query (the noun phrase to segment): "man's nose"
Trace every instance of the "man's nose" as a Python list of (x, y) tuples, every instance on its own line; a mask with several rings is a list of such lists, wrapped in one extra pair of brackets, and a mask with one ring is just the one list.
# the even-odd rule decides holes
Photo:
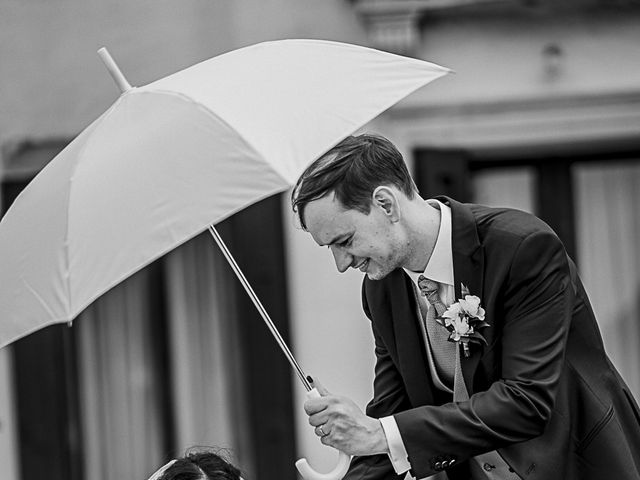
[(336, 246), (331, 246), (331, 250), (334, 257), (334, 260), (337, 268), (340, 273), (344, 273), (350, 266), (352, 262), (353, 257), (342, 249)]

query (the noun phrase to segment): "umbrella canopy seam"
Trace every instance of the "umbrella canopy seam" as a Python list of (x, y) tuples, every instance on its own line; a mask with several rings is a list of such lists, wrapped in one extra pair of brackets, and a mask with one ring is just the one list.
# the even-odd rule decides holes
[[(79, 305), (75, 305), (71, 297), (72, 283), (69, 253), (69, 223), (71, 202), (68, 202), (65, 220), (67, 224), (65, 228), (65, 275), (67, 294), (67, 317), (77, 315), (98, 298), (133, 274), (141, 270), (178, 246), (173, 243), (143, 264), (127, 271), (103, 290)], [(222, 124), (231, 131), (238, 133), (236, 129), (210, 109), (203, 106), (184, 93), (167, 90), (145, 90), (139, 87), (133, 87), (129, 90), (123, 92), (110, 108), (90, 126), (96, 132), (100, 129), (101, 125), (110, 115), (127, 97), (143, 95), (165, 95), (183, 100)], [(209, 224), (216, 223), (242, 210), (251, 204), (275, 194), (283, 191), (289, 187), (283, 186), (266, 192), (259, 198), (248, 201), (229, 212), (222, 218), (214, 218), (210, 220)], [(266, 164), (269, 163), (244, 136), (238, 135), (251, 151)], [(97, 136), (93, 134), (78, 152), (78, 157), (82, 157)], [(184, 241), (193, 238), (207, 229), (209, 225), (205, 225), (189, 234)], [(70, 179), (69, 197), (73, 196), (72, 187), (75, 171), (82, 162), (77, 162), (73, 169)], [(288, 181), (273, 165), (269, 164), (278, 177), (282, 179), (283, 183), (288, 185)]]
[[(72, 291), (71, 284), (71, 265), (69, 253), (69, 223), (71, 203), (69, 200), (67, 204), (65, 219), (64, 250), (65, 259), (64, 263), (65, 267), (65, 285), (67, 292), (65, 300), (67, 301), (66, 308), (67, 316), (72, 316), (72, 308), (73, 302), (71, 296)], [(88, 127), (82, 133), (86, 132), (90, 129), (95, 132), (105, 121), (122, 101), (127, 96), (136, 91), (135, 87), (134, 87), (120, 95), (107, 111), (100, 116)], [(72, 169), (69, 179), (68, 198), (71, 199), (72, 193), (72, 189), (75, 173), (81, 162), (76, 162)], [(83, 144), (78, 152), (78, 156), (80, 159), (91, 144), (95, 141), (95, 135), (89, 137), (85, 143)]]
[(145, 87), (141, 87), (135, 92), (139, 95), (146, 94), (157, 94), (177, 97), (190, 103), (197, 109), (204, 112), (238, 135), (247, 146), (261, 158), (264, 162), (269, 164), (283, 181), (289, 182), (289, 179), (274, 164), (268, 162), (261, 153), (260, 155), (258, 148), (238, 130), (238, 128), (231, 124), (212, 110), (185, 93), (170, 90), (156, 89), (152, 89)]

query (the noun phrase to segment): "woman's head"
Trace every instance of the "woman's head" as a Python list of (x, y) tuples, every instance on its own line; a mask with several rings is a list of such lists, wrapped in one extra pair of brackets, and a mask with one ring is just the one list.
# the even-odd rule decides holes
[(184, 457), (173, 460), (160, 469), (152, 476), (150, 480), (241, 480), (240, 471), (234, 466), (218, 454), (210, 451), (199, 451), (197, 452), (187, 453)]

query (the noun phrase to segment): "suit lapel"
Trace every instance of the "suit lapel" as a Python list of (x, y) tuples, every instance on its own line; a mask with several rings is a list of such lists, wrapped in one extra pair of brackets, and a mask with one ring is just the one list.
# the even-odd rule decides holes
[[(456, 300), (462, 298), (462, 284), (468, 288), (469, 294), (478, 296), (483, 301), (484, 252), (478, 236), (475, 217), (467, 206), (447, 197), (437, 197), (437, 199), (451, 208), (452, 218), (452, 241), (455, 296)], [(470, 357), (461, 356), (461, 362), (462, 372), (469, 395), (473, 394), (473, 378), (484, 348), (472, 344)]]

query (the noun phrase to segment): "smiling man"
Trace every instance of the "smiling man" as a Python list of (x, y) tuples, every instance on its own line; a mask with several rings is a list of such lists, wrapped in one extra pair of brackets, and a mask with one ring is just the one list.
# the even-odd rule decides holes
[[(358, 210), (345, 210), (335, 193), (331, 193), (309, 204), (306, 209), (307, 224), (314, 239), (319, 245), (328, 247), (332, 252), (337, 268), (341, 273), (350, 268), (358, 269), (367, 275), (371, 280), (380, 280), (397, 268), (406, 265), (417, 270), (426, 266), (426, 254), (433, 245), (433, 239), (428, 235), (428, 231), (408, 231), (409, 222), (400, 222), (396, 211), (389, 211), (385, 208), (402, 200), (405, 217), (411, 213), (426, 218), (431, 218), (431, 223), (437, 224), (438, 213), (426, 203), (419, 201), (410, 201), (393, 186), (378, 186), (373, 193), (373, 199), (381, 208), (373, 209), (370, 215), (364, 215)], [(394, 228), (387, 228), (391, 224)], [(416, 227), (422, 226), (419, 222)], [(415, 242), (410, 241), (415, 237)]]
[(372, 135), (349, 137), (316, 161), (301, 175), (291, 197), (301, 224), (318, 245), (331, 249), (339, 273), (353, 267), (363, 272), (362, 301), (374, 333), (376, 358), (374, 396), (364, 413), (348, 398), (331, 394), (319, 386), (323, 397), (306, 401), (304, 409), (322, 442), (355, 456), (346, 479), (396, 479), (409, 472), (418, 479), (439, 473), (453, 479), (640, 479), (640, 410), (607, 356), (589, 302), (573, 264), (554, 232), (539, 219), (523, 212), (459, 203), (445, 196), (428, 200), (421, 198), (399, 152), (388, 140)]

